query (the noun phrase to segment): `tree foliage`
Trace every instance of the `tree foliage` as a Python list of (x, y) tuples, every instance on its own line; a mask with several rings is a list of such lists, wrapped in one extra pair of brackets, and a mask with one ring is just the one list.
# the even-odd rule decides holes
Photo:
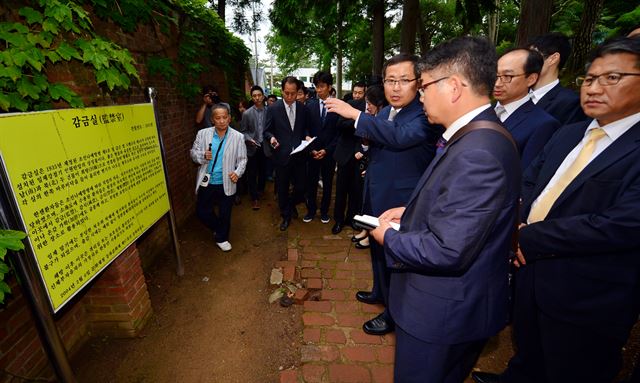
[(26, 239), (26, 234), (24, 232), (11, 230), (4, 230), (0, 229), (0, 304), (3, 304), (5, 299), (5, 295), (11, 292), (9, 285), (5, 282), (5, 275), (10, 272), (9, 266), (5, 262), (5, 258), (8, 250), (17, 251), (25, 249), (22, 240)]
[(79, 96), (65, 85), (50, 83), (46, 75), (46, 67), (61, 61), (79, 61), (93, 69), (96, 83), (112, 90), (119, 88), (128, 89), (132, 80), (138, 80), (138, 74), (133, 59), (128, 51), (94, 33), (88, 13), (77, 3), (54, 0), (38, 0), (21, 7), (18, 12), (23, 22), (0, 22), (0, 40), (6, 47), (0, 54), (0, 109), (7, 111), (21, 111), (50, 109), (53, 101), (62, 99), (74, 107), (84, 106)]
[[(586, 50), (612, 36), (617, 35), (640, 23), (640, 4), (626, 0), (606, 0), (600, 11), (588, 13), (584, 10), (594, 0), (545, 0), (543, 10), (540, 3), (534, 0), (419, 0), (419, 8), (416, 33), (408, 33), (407, 18), (402, 11), (408, 0), (355, 0), (350, 2), (359, 12), (344, 12), (344, 37), (339, 45), (344, 56), (346, 77), (353, 80), (375, 72), (372, 59), (376, 54), (373, 48), (374, 4), (384, 8), (384, 42), (378, 52), (387, 58), (400, 51), (402, 37), (405, 45), (415, 44), (415, 53), (422, 54), (435, 45), (450, 38), (467, 34), (493, 36), (499, 52), (519, 44), (523, 44), (534, 35), (556, 30), (574, 39), (581, 36), (579, 45), (586, 41)], [(274, 28), (268, 45), (284, 71), (290, 71), (311, 58), (321, 68), (325, 68), (337, 59), (337, 49), (339, 25), (335, 13), (330, 7), (338, 2), (314, 2), (307, 0), (275, 0), (270, 16)], [(587, 14), (592, 15), (593, 29), (581, 25), (581, 16)], [(577, 61), (585, 61), (582, 56)], [(518, 30), (521, 34), (518, 41)]]
[[(135, 31), (138, 25), (153, 23), (166, 33), (172, 28), (179, 31), (179, 53), (176, 61), (162, 54), (150, 56), (147, 69), (152, 73), (160, 73), (176, 85), (185, 97), (191, 97), (199, 91), (198, 79), (201, 73), (207, 69), (209, 63), (223, 69), (231, 79), (241, 78), (237, 71), (245, 69), (249, 54), (242, 41), (230, 33), (214, 11), (206, 7), (204, 0), (120, 0), (116, 2), (105, 0), (28, 0), (18, 3), (16, 18), (5, 18), (0, 23), (0, 41), (5, 49), (0, 52), (0, 110), (7, 112), (51, 109), (54, 101), (65, 101), (72, 107), (83, 107), (83, 101), (74, 91), (64, 84), (49, 81), (48, 72), (61, 62), (79, 63), (92, 74), (96, 84), (106, 93), (126, 90), (135, 82), (139, 81), (137, 65), (129, 51), (96, 33), (89, 14), (85, 8), (92, 9), (96, 16), (112, 21), (125, 32)], [(241, 84), (231, 88), (232, 94), (241, 94)]]

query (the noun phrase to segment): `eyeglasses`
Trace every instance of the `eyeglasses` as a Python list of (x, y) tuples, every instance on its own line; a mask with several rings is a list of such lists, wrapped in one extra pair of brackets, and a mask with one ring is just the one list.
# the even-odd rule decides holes
[(582, 86), (589, 87), (593, 84), (594, 81), (597, 81), (599, 85), (604, 86), (609, 86), (618, 84), (624, 76), (640, 76), (640, 73), (627, 73), (609, 72), (594, 76), (580, 76), (576, 78), (575, 82), (577, 86), (582, 87)]
[(401, 79), (397, 80), (393, 79), (385, 79), (383, 82), (385, 86), (394, 87), (399, 84), (401, 87), (405, 87), (409, 85), (412, 82), (417, 80), (417, 78), (413, 78), (415, 79)]
[(516, 77), (528, 75), (525, 73), (521, 73), (523, 74), (507, 75), (497, 75), (496, 77), (496, 81), (499, 80), (501, 80), (503, 84), (511, 83), (513, 78)]
[(446, 76), (439, 79), (422, 84), (419, 87), (419, 91), (421, 96), (424, 96), (424, 94), (429, 86), (430, 86), (444, 80), (449, 78), (451, 76)]

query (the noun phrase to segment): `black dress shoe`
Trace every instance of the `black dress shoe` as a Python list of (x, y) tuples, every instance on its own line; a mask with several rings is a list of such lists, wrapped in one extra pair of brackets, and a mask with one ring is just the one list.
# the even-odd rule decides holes
[(393, 331), (394, 331), (394, 325), (385, 319), (382, 314), (381, 314), (376, 317), (368, 321), (363, 324), (363, 331), (368, 334), (373, 335), (384, 335)]
[(360, 249), (366, 249), (370, 247), (369, 243), (368, 245), (363, 245), (359, 242), (358, 242), (355, 244), (355, 248)]
[(290, 223), (290, 219), (284, 218), (286, 219), (283, 219), (280, 225), (280, 231), (286, 231)]
[(335, 222), (337, 223), (332, 227), (331, 233), (335, 235), (339, 234), (341, 232), (343, 228), (343, 224), (339, 222)]
[(473, 372), (472, 371), (471, 376), (476, 383), (500, 383), (500, 375), (492, 373), (484, 372)]
[(356, 299), (361, 302), (368, 304), (373, 304), (382, 303), (382, 299), (377, 298), (372, 292), (360, 291), (356, 292)]

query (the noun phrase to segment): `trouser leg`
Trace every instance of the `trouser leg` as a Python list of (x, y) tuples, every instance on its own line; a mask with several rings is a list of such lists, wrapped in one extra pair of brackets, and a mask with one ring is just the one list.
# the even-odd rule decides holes
[(215, 232), (217, 228), (217, 223), (218, 219), (214, 211), (215, 199), (215, 192), (212, 184), (206, 187), (202, 187), (198, 188), (196, 211), (198, 218), (210, 229)]

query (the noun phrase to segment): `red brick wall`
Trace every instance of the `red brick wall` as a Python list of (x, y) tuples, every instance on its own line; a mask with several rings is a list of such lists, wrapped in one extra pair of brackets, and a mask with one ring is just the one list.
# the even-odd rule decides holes
[[(189, 157), (189, 152), (196, 133), (194, 125), (195, 114), (201, 102), (200, 96), (191, 101), (181, 98), (173, 83), (157, 75), (151, 76), (146, 72), (144, 64), (149, 56), (164, 55), (175, 59), (178, 50), (177, 31), (171, 31), (167, 37), (153, 26), (140, 26), (134, 34), (126, 34), (111, 23), (92, 18), (97, 33), (128, 49), (135, 58), (141, 79), (139, 84), (134, 84), (129, 91), (122, 91), (114, 95), (108, 95), (95, 84), (95, 79), (90, 71), (80, 63), (61, 63), (45, 68), (49, 80), (66, 84), (83, 97), (86, 106), (140, 103), (145, 102), (144, 87), (154, 87), (157, 92), (158, 123), (161, 129), (168, 169), (169, 188), (174, 212), (179, 225), (193, 214), (195, 206), (194, 190), (196, 166)], [(128, 249), (84, 291), (70, 303), (55, 320), (67, 351), (71, 354), (90, 336), (133, 336), (145, 323), (152, 313), (142, 268), (152, 263), (156, 255), (174, 257), (169, 237), (168, 218), (163, 218)], [(13, 294), (8, 296), (6, 305), (0, 309), (0, 369), (27, 377), (52, 376), (52, 372), (37, 334), (33, 320), (19, 286), (10, 278)], [(217, 87), (223, 99), (228, 99), (229, 94), (223, 71), (212, 66), (201, 78), (201, 85), (211, 84)], [(11, 381), (10, 377), (4, 376), (0, 381)], [(55, 107), (67, 107), (61, 104)]]

